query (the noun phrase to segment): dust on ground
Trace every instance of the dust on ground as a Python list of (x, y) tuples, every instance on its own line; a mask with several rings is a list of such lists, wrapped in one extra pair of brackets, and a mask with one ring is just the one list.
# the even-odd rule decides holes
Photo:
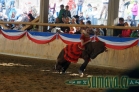
[[(79, 79), (81, 78), (78, 76), (71, 76), (72, 73), (78, 74), (78, 70), (80, 66), (81, 65), (75, 64), (71, 64), (69, 68), (68, 69), (68, 73), (67, 73), (63, 75), (58, 74), (54, 69), (55, 61), (38, 59), (34, 59), (22, 57), (10, 56), (4, 55), (0, 55), (0, 92), (102, 92), (105, 90), (101, 89), (91, 89), (87, 87), (78, 86), (70, 85), (66, 85), (65, 82), (66, 80)], [(117, 75), (121, 74), (124, 70), (121, 70), (109, 68), (100, 67), (92, 66), (88, 66), (85, 72), (85, 77), (88, 75)]]

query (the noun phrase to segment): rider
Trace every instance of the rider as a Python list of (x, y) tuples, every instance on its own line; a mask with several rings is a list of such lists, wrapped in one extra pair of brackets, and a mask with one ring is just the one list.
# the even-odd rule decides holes
[[(83, 49), (84, 50), (85, 50), (84, 46), (89, 42), (91, 42), (90, 35), (86, 32), (88, 31), (82, 30), (82, 34), (80, 39), (81, 41), (81, 45), (80, 43), (79, 48)], [(89, 59), (85, 59), (84, 63), (82, 64), (79, 70), (79, 73), (82, 78), (83, 76), (83, 72), (84, 72), (87, 65), (90, 59), (89, 57)]]
[[(91, 42), (90, 36), (87, 32), (86, 30), (82, 30), (81, 33), (81, 37), (80, 38), (81, 42), (77, 44), (73, 44), (67, 45), (64, 49), (65, 52), (64, 57), (67, 61), (69, 61), (67, 65), (66, 63), (66, 66), (63, 71), (64, 73), (68, 67), (69, 66), (71, 62), (76, 63), (77, 63), (78, 59), (81, 58), (82, 54), (82, 53), (85, 49), (85, 45), (89, 42)], [(85, 60), (85, 61), (81, 66), (79, 72), (81, 75), (82, 76), (83, 76), (83, 72), (87, 65), (89, 60)]]

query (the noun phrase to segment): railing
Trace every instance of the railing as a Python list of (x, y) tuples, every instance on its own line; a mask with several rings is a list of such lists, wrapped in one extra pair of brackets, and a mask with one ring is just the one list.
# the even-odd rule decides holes
[(139, 28), (139, 27), (128, 27), (114, 26), (109, 26), (103, 25), (105, 26), (97, 25), (86, 25), (72, 24), (57, 24), (43, 23), (38, 23), (24, 22), (5, 22), (1, 21), (0, 24), (19, 24), (32, 25), (45, 26), (59, 26), (66, 27), (64, 26), (68, 27), (66, 26), (73, 27), (87, 27), (100, 28), (114, 29), (131, 29), (138, 30)]

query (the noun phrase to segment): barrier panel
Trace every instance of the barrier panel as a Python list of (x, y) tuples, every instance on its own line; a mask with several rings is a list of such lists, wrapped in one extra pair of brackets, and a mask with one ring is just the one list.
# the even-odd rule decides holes
[[(81, 35), (62, 34), (55, 34), (43, 32), (31, 32), (11, 30), (1, 30), (0, 39), (0, 53), (2, 54), (6, 54), (17, 55), (28, 57), (39, 58), (52, 60), (56, 60), (57, 57), (59, 53), (66, 45), (67, 44), (80, 42), (79, 38), (80, 36)], [(127, 69), (136, 66), (138, 63), (139, 65), (139, 56), (138, 58), (139, 53), (138, 40), (138, 38), (130, 38), (102, 37), (91, 36), (91, 37), (94, 41), (96, 40), (100, 40), (105, 42), (107, 47), (108, 47), (108, 52), (105, 52), (99, 55), (98, 56), (98, 57), (90, 62), (89, 65), (94, 65), (98, 66), (111, 67), (122, 69)], [(81, 59), (79, 59), (79, 63), (81, 63), (84, 61)]]

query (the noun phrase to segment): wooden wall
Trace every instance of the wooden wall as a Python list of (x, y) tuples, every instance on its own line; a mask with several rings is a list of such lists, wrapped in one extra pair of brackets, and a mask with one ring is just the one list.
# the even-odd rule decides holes
[[(57, 57), (62, 48), (66, 46), (65, 45), (61, 40), (56, 40), (50, 43), (46, 44), (37, 44), (31, 41), (25, 36), (22, 38), (18, 40), (9, 40), (4, 37), (1, 34), (0, 37), (0, 53), (2, 54), (6, 54), (19, 55), (29, 57), (40, 58), (52, 60), (56, 60)], [(108, 52), (105, 52), (101, 54), (95, 59), (90, 62), (89, 65), (94, 65), (108, 67), (112, 67), (122, 69), (127, 69), (136, 65), (139, 64), (139, 47), (137, 46), (135, 46), (135, 47), (123, 50), (118, 50), (108, 49)], [(79, 62), (80, 63), (82, 63), (84, 61), (80, 59)]]

